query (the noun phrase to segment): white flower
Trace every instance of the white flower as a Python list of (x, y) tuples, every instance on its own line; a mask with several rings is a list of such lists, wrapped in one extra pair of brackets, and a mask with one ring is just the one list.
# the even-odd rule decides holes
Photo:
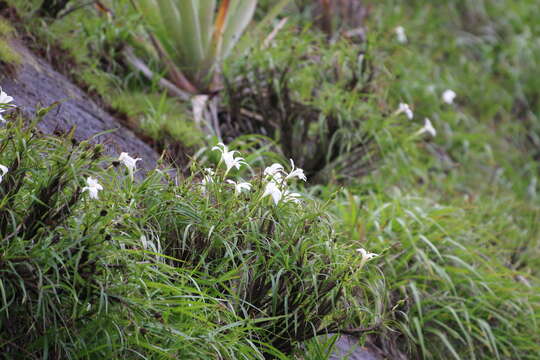
[(424, 126), (417, 132), (417, 135), (420, 135), (427, 132), (428, 133), (432, 136), (435, 137), (436, 135), (436, 130), (433, 126), (431, 122), (428, 118), (427, 119), (426, 117)]
[(287, 190), (285, 190), (283, 194), (283, 201), (286, 202), (292, 202), (296, 204), (300, 204), (302, 200), (298, 199), (301, 197), (301, 194), (293, 192), (291, 192)]
[(407, 37), (405, 31), (405, 29), (401, 26), (399, 26), (395, 28), (396, 38), (397, 36), (397, 41), (400, 43), (406, 43), (407, 41)]
[(291, 172), (284, 178), (287, 180), (296, 177), (304, 181), (307, 181), (307, 179), (304, 173), (303, 169), (297, 168), (295, 168), (294, 160), (290, 159), (291, 167), (292, 167)]
[(143, 160), (140, 158), (132, 158), (128, 153), (124, 152), (122, 152), (119, 157), (118, 160), (119, 161), (125, 165), (131, 177), (133, 178), (133, 174), (136, 169), (136, 164), (137, 162)]
[(218, 143), (218, 145), (213, 147), (212, 150), (216, 150), (222, 153), (221, 161), (225, 163), (227, 169), (225, 175), (233, 168), (240, 169), (241, 165), (247, 165), (242, 157), (234, 157), (235, 150), (229, 151), (227, 146), (222, 143)]
[(91, 199), (98, 199), (98, 191), (103, 190), (103, 187), (99, 184), (97, 180), (91, 177), (88, 177), (86, 181), (88, 186), (84, 187), (82, 190), (82, 192), (88, 191), (89, 195)]
[[(0, 105), (3, 105), (4, 107), (8, 106), (12, 106), (14, 105), (10, 104), (13, 100), (13, 97), (9, 96), (0, 88)], [(5, 120), (1, 114), (2, 113), (6, 111), (6, 109), (0, 108), (0, 120), (1, 122), (5, 122)]]
[(363, 248), (359, 248), (355, 250), (360, 253), (362, 257), (360, 265), (360, 269), (361, 268), (370, 260), (380, 255), (374, 253), (370, 253), (368, 252)]
[(249, 192), (251, 190), (252, 186), (250, 183), (244, 182), (238, 182), (238, 183), (232, 180), (225, 180), (229, 183), (235, 186), (235, 194), (239, 194), (244, 190), (248, 191)]
[(204, 171), (205, 174), (201, 182), (202, 187), (203, 185), (202, 192), (204, 195), (206, 192), (206, 186), (209, 184), (214, 182), (213, 177), (215, 174), (212, 168), (205, 168)]
[(453, 90), (448, 89), (443, 92), (442, 97), (443, 101), (448, 104), (452, 104), (454, 100), (457, 95), (456, 94)]
[(282, 192), (274, 181), (269, 181), (271, 182), (268, 182), (265, 188), (265, 190), (262, 196), (262, 198), (263, 198), (270, 195), (274, 201), (275, 205), (277, 205), (281, 199), (283, 195), (283, 192)]
[(281, 181), (283, 177), (284, 168), (281, 164), (277, 163), (275, 163), (265, 169), (263, 173), (264, 176), (272, 178), (274, 181), (281, 182)]
[(4, 176), (8, 173), (9, 169), (5, 166), (4, 165), (0, 165), (0, 173), (1, 171), (0, 178), (0, 184), (2, 181)]
[(412, 121), (414, 114), (413, 116), (413, 112), (407, 103), (400, 103), (398, 108), (394, 114), (397, 115), (404, 113), (410, 121), (411, 119)]
[(9, 96), (1, 89), (0, 90), (0, 104), (6, 105), (9, 104), (13, 101), (13, 97)]

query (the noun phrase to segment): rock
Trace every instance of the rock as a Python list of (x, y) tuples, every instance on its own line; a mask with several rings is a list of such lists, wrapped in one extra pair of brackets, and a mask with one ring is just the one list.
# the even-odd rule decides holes
[(336, 341), (334, 347), (334, 351), (328, 360), (382, 360), (383, 358), (379, 356), (377, 352), (366, 347), (361, 346), (358, 342), (358, 339), (352, 336), (344, 335), (340, 335)]
[(85, 140), (103, 132), (114, 129), (114, 131), (94, 137), (92, 142), (104, 144), (108, 154), (115, 157), (121, 152), (128, 152), (131, 156), (142, 158), (141, 166), (146, 169), (153, 169), (159, 157), (158, 153), (112, 116), (95, 103), (85, 92), (75, 85), (66, 77), (53, 69), (50, 64), (35, 55), (17, 40), (13, 40), (10, 44), (14, 50), (20, 54), (23, 60), (22, 64), (16, 67), (14, 74), (0, 73), (0, 86), (6, 93), (14, 98), (14, 102), (26, 116), (32, 117), (37, 106), (47, 107), (56, 102), (60, 103), (57, 107), (47, 114), (37, 128), (50, 135), (58, 132), (65, 133), (75, 126), (75, 139), (80, 140)]

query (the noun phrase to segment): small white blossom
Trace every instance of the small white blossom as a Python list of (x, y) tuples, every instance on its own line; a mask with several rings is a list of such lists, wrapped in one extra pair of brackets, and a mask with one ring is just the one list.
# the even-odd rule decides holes
[(119, 161), (125, 165), (132, 179), (133, 177), (134, 172), (136, 169), (136, 164), (137, 162), (143, 160), (140, 158), (132, 158), (128, 153), (124, 152), (122, 152), (119, 157), (118, 160)]
[(396, 38), (397, 36), (397, 41), (400, 43), (406, 43), (407, 41), (407, 37), (405, 31), (405, 29), (401, 26), (399, 26), (395, 28)]
[(400, 103), (398, 108), (394, 114), (397, 115), (404, 113), (410, 121), (411, 120), (412, 120), (414, 116), (413, 112), (409, 105), (405, 103)]
[[(0, 88), (0, 105), (4, 106), (4, 107), (8, 106), (12, 106), (14, 105), (10, 104), (13, 100), (13, 97), (9, 96)], [(5, 120), (1, 114), (2, 113), (6, 111), (6, 109), (4, 108), (0, 108), (0, 120), (1, 122), (5, 122)]]
[(82, 188), (82, 192), (88, 191), (89, 195), (91, 199), (98, 199), (98, 191), (104, 190), (103, 189), (103, 187), (99, 184), (97, 180), (91, 177), (88, 177), (86, 181), (87, 182), (87, 186)]
[(448, 89), (443, 92), (442, 97), (443, 101), (448, 104), (452, 104), (453, 103), (456, 96), (457, 96), (455, 92), (452, 90)]
[(356, 251), (360, 253), (362, 257), (360, 265), (360, 269), (361, 268), (370, 260), (380, 255), (374, 253), (370, 253), (363, 248), (358, 248)]
[(284, 168), (281, 164), (277, 163), (275, 163), (265, 169), (263, 174), (265, 177), (269, 177), (276, 181), (280, 182), (282, 180), (283, 176)]
[(427, 132), (428, 133), (432, 136), (435, 137), (436, 135), (436, 130), (433, 126), (431, 122), (428, 118), (427, 119), (426, 117), (424, 126), (417, 132), (417, 135), (420, 135)]
[(278, 204), (281, 199), (283, 195), (283, 192), (282, 192), (274, 181), (269, 181), (271, 182), (268, 182), (265, 188), (265, 190), (262, 196), (262, 198), (266, 197), (267, 196), (271, 196), (276, 206)]
[(292, 202), (296, 204), (300, 204), (301, 203), (300, 196), (301, 198), (301, 194), (293, 192), (291, 192), (287, 190), (285, 190), (283, 194), (283, 201), (286, 202)]
[(0, 178), (0, 184), (2, 181), (4, 176), (8, 173), (9, 169), (5, 166), (4, 165), (0, 165), (0, 173), (1, 171)]
[(241, 165), (247, 165), (242, 157), (234, 157), (236, 150), (229, 151), (227, 146), (222, 143), (217, 143), (219, 144), (211, 149), (214, 151), (216, 150), (222, 153), (221, 161), (225, 162), (226, 168), (226, 175), (233, 167), (240, 170)]
[(291, 172), (284, 178), (287, 180), (296, 177), (304, 181), (307, 181), (307, 179), (304, 173), (303, 169), (299, 168), (295, 168), (294, 160), (290, 159), (291, 167), (292, 167)]
[(235, 194), (239, 194), (244, 190), (248, 191), (249, 192), (251, 190), (252, 186), (250, 183), (244, 182), (238, 182), (238, 183), (232, 180), (225, 180), (229, 183), (235, 186)]

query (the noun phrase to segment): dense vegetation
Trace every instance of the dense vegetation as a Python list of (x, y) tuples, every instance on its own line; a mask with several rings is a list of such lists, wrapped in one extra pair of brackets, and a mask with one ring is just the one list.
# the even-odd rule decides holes
[[(14, 110), (18, 100), (0, 94), (0, 113), (7, 122), (0, 127), (0, 348), (8, 359), (202, 359), (328, 359), (336, 334), (349, 334), (388, 359), (537, 359), (540, 352), (540, 211), (538, 193), (540, 125), (540, 9), (534, 1), (463, 0), (428, 4), (422, 1), (336, 1), (330, 8), (327, 1), (259, 1), (253, 12), (238, 9), (234, 0), (226, 18), (221, 2), (203, 1), (192, 9), (207, 30), (196, 33), (164, 16), (186, 11), (186, 0), (175, 12), (140, 12), (142, 6), (155, 10), (168, 1), (103, 1), (90, 4), (80, 1), (0, 0), (0, 9), (12, 9), (6, 19), (0, 18), (0, 65), (16, 69), (21, 60), (8, 41), (18, 35), (100, 102), (131, 120), (166, 155), (156, 169), (141, 169), (134, 153), (112, 158), (91, 141), (77, 142), (70, 133), (59, 137), (40, 133), (35, 126), (52, 108), (40, 109), (31, 119)], [(200, 57), (184, 55), (200, 46)], [(219, 19), (224, 20), (220, 32), (212, 32)], [(69, 60), (71, 66), (62, 66), (59, 56)]]

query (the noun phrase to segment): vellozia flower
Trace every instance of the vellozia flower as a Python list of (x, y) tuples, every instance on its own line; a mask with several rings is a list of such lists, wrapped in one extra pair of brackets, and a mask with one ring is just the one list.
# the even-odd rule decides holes
[(274, 181), (269, 181), (266, 185), (265, 190), (262, 196), (262, 198), (266, 197), (267, 196), (271, 196), (276, 206), (279, 202), (281, 200), (283, 196), (283, 192), (282, 191)]
[(133, 176), (135, 169), (136, 171), (136, 164), (137, 162), (143, 160), (140, 158), (132, 158), (128, 153), (124, 152), (122, 152), (117, 160), (121, 162), (121, 163), (125, 165), (128, 170), (130, 176), (133, 180)]
[(443, 101), (448, 104), (452, 104), (453, 103), (456, 96), (457, 96), (455, 92), (452, 90), (448, 89), (443, 92), (442, 97)]
[(282, 181), (284, 171), (284, 167), (279, 163), (275, 163), (265, 169), (263, 173), (264, 177), (269, 177), (275, 181), (280, 182)]
[(238, 183), (232, 180), (225, 180), (229, 183), (235, 186), (235, 193), (236, 195), (240, 194), (244, 190), (249, 192), (251, 190), (252, 186), (250, 183), (246, 182), (238, 182)]
[(215, 150), (220, 151), (222, 155), (221, 159), (225, 164), (227, 169), (226, 170), (225, 175), (233, 168), (240, 169), (241, 165), (247, 165), (242, 157), (235, 157), (234, 154), (239, 151), (233, 150), (229, 151), (227, 146), (222, 143), (218, 143), (218, 145), (213, 147), (212, 150), (215, 151)]
[(408, 104), (404, 103), (400, 103), (398, 108), (395, 112), (394, 115), (396, 115), (396, 116), (402, 113), (404, 113), (410, 121), (411, 120), (414, 118), (413, 112)]
[(370, 260), (380, 255), (374, 253), (370, 253), (363, 248), (359, 248), (355, 250), (360, 253), (362, 257), (360, 265), (360, 268), (364, 268), (362, 267)]
[(397, 36), (397, 41), (400, 43), (405, 43), (407, 42), (407, 38), (404, 27), (400, 26), (399, 26), (395, 28), (396, 38)]
[(4, 176), (8, 173), (9, 169), (5, 166), (4, 165), (0, 165), (0, 184), (2, 181)]
[(301, 203), (300, 196), (301, 198), (301, 194), (295, 192), (291, 192), (287, 190), (286, 189), (283, 193), (283, 201), (286, 202), (291, 202), (296, 204), (300, 204)]
[(301, 180), (306, 181), (307, 181), (307, 179), (304, 173), (303, 169), (299, 168), (295, 168), (294, 160), (290, 159), (291, 167), (292, 167), (291, 171), (285, 178), (285, 180), (287, 180), (295, 177)]
[(205, 168), (204, 171), (205, 174), (202, 181), (200, 182), (204, 185), (208, 184), (213, 182), (213, 177), (215, 174), (215, 172), (210, 168)]
[(435, 137), (436, 135), (436, 130), (433, 126), (431, 122), (428, 118), (427, 119), (426, 117), (424, 126), (415, 134), (420, 135), (427, 132), (428, 133), (432, 136)]
[[(10, 103), (13, 101), (13, 97), (9, 96), (1, 89), (0, 90), (0, 105), (4, 106), (4, 107), (8, 106), (12, 106), (14, 105)], [(1, 114), (2, 113), (6, 111), (6, 109), (2, 108), (0, 108), (0, 120), (1, 122), (5, 122), (6, 121)]]
[(104, 190), (103, 189), (103, 187), (99, 184), (97, 180), (91, 177), (88, 177), (86, 181), (87, 182), (87, 186), (83, 187), (82, 192), (88, 191), (90, 198), (98, 200), (98, 191)]

